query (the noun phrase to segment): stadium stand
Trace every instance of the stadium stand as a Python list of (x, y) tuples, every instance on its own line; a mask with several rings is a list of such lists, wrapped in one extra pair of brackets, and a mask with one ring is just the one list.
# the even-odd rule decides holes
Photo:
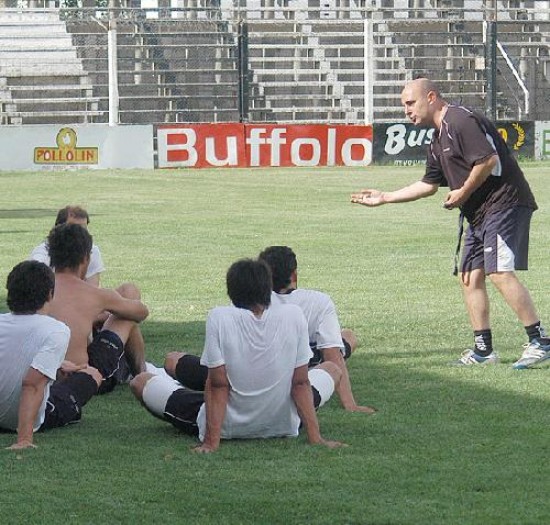
[(422, 74), (436, 79), (451, 100), (484, 110), (487, 97), (484, 24), (491, 13), (486, 6), (493, 5), (498, 13), (497, 108), (499, 119), (550, 119), (549, 51), (550, 27), (550, 2), (527, 0), (243, 0), (119, 0), (117, 9), (68, 7), (55, 0), (43, 1), (39, 8), (20, 0), (17, 8), (0, 8), (0, 117), (3, 124), (86, 122), (109, 122), (108, 28), (111, 21), (116, 20), (119, 111), (117, 121), (123, 124), (189, 122), (320, 122), (349, 123), (402, 121), (403, 115), (399, 95), (404, 82)]
[(34, 124), (51, 122), (52, 114), (56, 114), (56, 123), (82, 123), (91, 122), (101, 113), (98, 109), (97, 101), (93, 96), (92, 86), (63, 23), (56, 12), (23, 12), (0, 10), (0, 124)]

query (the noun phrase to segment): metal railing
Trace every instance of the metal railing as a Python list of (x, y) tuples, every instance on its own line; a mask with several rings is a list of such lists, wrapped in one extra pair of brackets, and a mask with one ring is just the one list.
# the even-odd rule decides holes
[[(421, 74), (435, 79), (450, 100), (486, 110), (493, 95), (496, 118), (550, 120), (549, 52), (550, 32), (550, 2), (507, 1), (383, 0), (328, 0), (315, 4), (306, 0), (181, 0), (178, 4), (165, 0), (90, 1), (0, 0), (0, 120), (1, 124), (102, 122), (110, 124), (243, 121), (363, 123), (401, 120), (400, 93), (404, 82)], [(496, 12), (496, 43), (506, 54), (498, 53), (491, 63), (483, 27)], [(494, 85), (487, 80), (494, 74)]]

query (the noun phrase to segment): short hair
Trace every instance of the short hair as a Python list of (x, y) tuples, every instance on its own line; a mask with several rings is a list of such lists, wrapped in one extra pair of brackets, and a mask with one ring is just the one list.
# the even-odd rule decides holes
[(88, 225), (90, 221), (88, 212), (83, 208), (79, 206), (71, 206), (69, 205), (59, 210), (57, 214), (55, 222), (55, 226), (67, 223), (69, 217), (72, 217), (80, 219), (85, 219)]
[(32, 314), (41, 309), (53, 294), (55, 286), (55, 279), (54, 274), (50, 267), (43, 263), (33, 260), (28, 260), (19, 263), (12, 269), (7, 278), (6, 286), (7, 292), (7, 304), (11, 312), (18, 314)]
[(297, 259), (295, 254), (291, 248), (287, 246), (270, 246), (260, 253), (259, 258), (267, 263), (271, 270), (273, 283), (273, 291), (278, 292), (282, 289), (287, 287), (291, 282), (292, 273), (297, 269)]
[(262, 260), (242, 259), (232, 264), (228, 270), (226, 276), (227, 292), (230, 299), (234, 306), (250, 310), (256, 306), (261, 306), (268, 307), (271, 301), (272, 281), (270, 267)]
[(51, 266), (57, 270), (70, 269), (75, 269), (90, 256), (92, 248), (92, 237), (86, 228), (78, 224), (65, 223), (54, 227), (50, 232), (47, 239), (47, 244)]

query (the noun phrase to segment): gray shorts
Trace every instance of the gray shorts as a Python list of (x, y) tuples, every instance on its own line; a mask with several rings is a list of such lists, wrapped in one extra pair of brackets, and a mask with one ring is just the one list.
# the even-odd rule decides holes
[(462, 273), (478, 269), (484, 269), (485, 274), (521, 270), (528, 270), (528, 254), (530, 221), (534, 210), (524, 206), (516, 206), (508, 209), (498, 210), (487, 215), (482, 224), (476, 227), (470, 225), (467, 230), (465, 238), (460, 268)]

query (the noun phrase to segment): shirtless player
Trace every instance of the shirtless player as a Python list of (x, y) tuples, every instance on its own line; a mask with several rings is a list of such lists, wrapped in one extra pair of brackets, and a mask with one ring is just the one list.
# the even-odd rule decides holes
[[(92, 247), (92, 237), (84, 227), (76, 224), (64, 224), (53, 228), (48, 237), (48, 247), (52, 265), (55, 269), (55, 295), (51, 305), (50, 315), (69, 326), (71, 333), (66, 359), (83, 368), (89, 365), (98, 369), (104, 378), (98, 393), (110, 392), (119, 383), (125, 382), (131, 375), (135, 375), (145, 370), (144, 344), (138, 324), (148, 316), (148, 308), (141, 302), (139, 290), (132, 284), (126, 283), (115, 290), (96, 287), (84, 281)], [(111, 313), (100, 330), (89, 343), (92, 326), (98, 315), (105, 311)]]

